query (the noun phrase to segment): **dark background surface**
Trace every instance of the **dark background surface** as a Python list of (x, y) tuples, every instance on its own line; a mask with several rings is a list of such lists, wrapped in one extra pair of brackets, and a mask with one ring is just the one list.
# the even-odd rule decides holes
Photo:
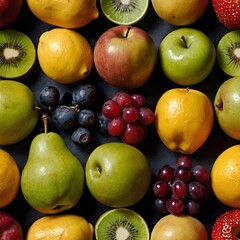
[[(206, 166), (210, 171), (214, 161), (221, 152), (227, 148), (239, 143), (224, 134), (215, 121), (214, 129), (208, 139), (202, 147), (192, 155), (194, 164), (198, 163)], [(138, 147), (148, 158), (154, 175), (157, 170), (166, 163), (170, 164), (174, 164), (178, 154), (172, 152), (165, 147), (161, 142), (155, 131), (155, 127), (151, 126), (147, 139)], [(150, 107), (154, 110), (157, 102), (162, 93), (171, 88), (180, 86), (175, 85), (165, 78), (161, 72), (158, 59), (154, 72), (146, 84), (138, 89), (133, 90), (130, 92), (141, 92), (146, 97), (146, 105)], [(25, 3), (20, 15), (14, 24), (8, 27), (24, 32), (31, 38), (36, 46), (39, 38), (42, 33), (55, 27), (42, 22), (34, 17)], [(178, 27), (169, 24), (160, 19), (154, 11), (150, 2), (150, 4), (148, 12), (144, 19), (135, 25), (148, 32), (153, 39), (157, 50), (162, 39), (170, 32)], [(220, 24), (215, 15), (212, 8), (211, 3), (209, 3), (209, 7), (202, 17), (195, 23), (189, 26), (200, 30), (209, 36), (216, 46), (221, 37), (230, 30), (225, 28)], [(36, 211), (30, 207), (23, 197), (20, 191), (15, 201), (4, 209), (14, 215), (19, 221), (23, 228), (24, 235), (32, 223), (44, 214)], [(74, 213), (83, 216), (94, 225), (98, 217), (109, 208), (97, 203), (85, 188), (82, 198), (76, 206), (65, 212)], [(71, 151), (77, 156), (84, 166), (89, 155), (99, 144), (114, 141), (120, 141), (119, 139), (99, 134), (94, 134), (92, 143), (87, 147), (80, 147), (71, 142), (71, 132), (56, 131), (61, 134)], [(77, 84), (65, 85), (55, 83), (44, 75), (37, 63), (33, 71), (29, 77), (24, 80), (24, 83), (32, 89), (38, 100), (40, 90), (48, 85), (56, 85), (62, 94), (67, 91), (70, 93)], [(95, 20), (83, 27), (75, 30), (85, 36), (93, 47), (96, 41), (103, 32), (111, 27), (116, 26), (104, 17), (98, 3), (99, 14), (99, 18)], [(34, 136), (43, 131), (42, 124), (40, 120), (34, 131), (23, 141), (17, 144), (9, 146), (0, 146), (3, 149), (9, 152), (17, 160), (20, 170), (22, 170), (27, 160), (28, 156), (29, 147)], [(154, 198), (151, 187), (147, 195), (137, 204), (131, 208), (143, 216), (148, 224), (150, 231), (161, 216), (154, 209), (153, 204)], [(212, 101), (218, 88), (224, 80), (229, 78), (221, 71), (217, 63), (209, 76), (201, 83), (193, 87), (207, 94)], [(224, 206), (212, 195), (206, 204), (202, 213), (198, 218), (204, 223), (210, 233), (213, 224), (217, 216), (229, 208)], [(85, 81), (95, 85), (103, 100), (112, 97), (114, 93), (120, 90), (105, 83), (98, 75), (94, 68), (91, 74)]]

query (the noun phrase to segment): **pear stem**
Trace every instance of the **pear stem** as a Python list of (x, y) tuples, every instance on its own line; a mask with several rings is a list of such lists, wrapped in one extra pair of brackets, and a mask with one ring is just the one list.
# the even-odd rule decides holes
[(41, 118), (42, 122), (43, 120), (44, 128), (44, 133), (47, 133), (48, 129), (47, 131), (47, 115), (45, 114), (43, 114)]

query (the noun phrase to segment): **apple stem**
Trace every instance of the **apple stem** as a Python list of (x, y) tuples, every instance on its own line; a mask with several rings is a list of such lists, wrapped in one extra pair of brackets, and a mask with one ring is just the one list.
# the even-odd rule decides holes
[(47, 133), (47, 115), (45, 114), (43, 114), (41, 118), (42, 122), (43, 120), (44, 128), (44, 133)]
[(129, 32), (131, 28), (132, 27), (128, 27), (125, 37), (126, 39), (128, 36)]
[(189, 48), (188, 47), (186, 40), (184, 36), (181, 36), (181, 39), (183, 43), (183, 45), (185, 48)]

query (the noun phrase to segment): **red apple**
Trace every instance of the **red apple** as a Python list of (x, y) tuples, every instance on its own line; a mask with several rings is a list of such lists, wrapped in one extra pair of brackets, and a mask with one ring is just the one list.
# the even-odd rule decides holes
[(149, 34), (142, 29), (132, 26), (117, 26), (107, 30), (107, 31), (103, 33), (97, 41), (94, 50), (94, 61), (96, 69), (100, 76), (108, 83), (116, 87), (124, 89), (133, 89), (142, 86), (150, 77), (155, 66), (157, 53), (155, 45)]
[(0, 239), (3, 240), (23, 240), (23, 233), (22, 228), (18, 221), (11, 215), (5, 211), (0, 211)]
[(16, 19), (20, 13), (23, 4), (23, 0), (0, 0), (0, 28), (3, 28), (13, 23)]

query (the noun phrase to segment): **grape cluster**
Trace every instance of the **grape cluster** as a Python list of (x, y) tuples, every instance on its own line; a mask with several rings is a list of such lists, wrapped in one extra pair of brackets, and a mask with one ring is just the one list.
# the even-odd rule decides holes
[(149, 107), (145, 106), (145, 97), (141, 94), (137, 93), (131, 94), (124, 92), (117, 92), (112, 98), (104, 102), (102, 108), (102, 112), (105, 117), (109, 119), (107, 127), (108, 131), (111, 136), (116, 136), (120, 137), (122, 141), (131, 145), (137, 145), (143, 142), (146, 137), (148, 133), (148, 126), (154, 122), (155, 116), (153, 111)]
[(60, 93), (56, 86), (47, 86), (41, 90), (39, 96), (39, 100), (41, 104), (41, 109), (44, 114), (48, 113), (48, 118), (52, 126), (62, 130), (71, 130), (72, 132), (71, 138), (73, 142), (82, 146), (86, 146), (91, 142), (92, 138), (92, 129), (101, 132), (106, 132), (108, 120), (107, 118), (103, 116), (101, 111), (97, 112), (95, 107), (98, 96), (97, 90), (92, 84), (86, 83), (81, 83), (73, 89), (72, 93), (66, 92), (60, 100)]
[(157, 173), (157, 180), (153, 187), (153, 192), (156, 197), (154, 204), (155, 208), (159, 213), (164, 215), (169, 213), (177, 215), (177, 214), (186, 213), (192, 216), (196, 216), (200, 214), (204, 203), (208, 198), (210, 193), (209, 184), (209, 176), (207, 168), (201, 165), (192, 166), (192, 157), (183, 154), (178, 157), (176, 161), (176, 165), (177, 166), (173, 167), (167, 164), (160, 168)]

